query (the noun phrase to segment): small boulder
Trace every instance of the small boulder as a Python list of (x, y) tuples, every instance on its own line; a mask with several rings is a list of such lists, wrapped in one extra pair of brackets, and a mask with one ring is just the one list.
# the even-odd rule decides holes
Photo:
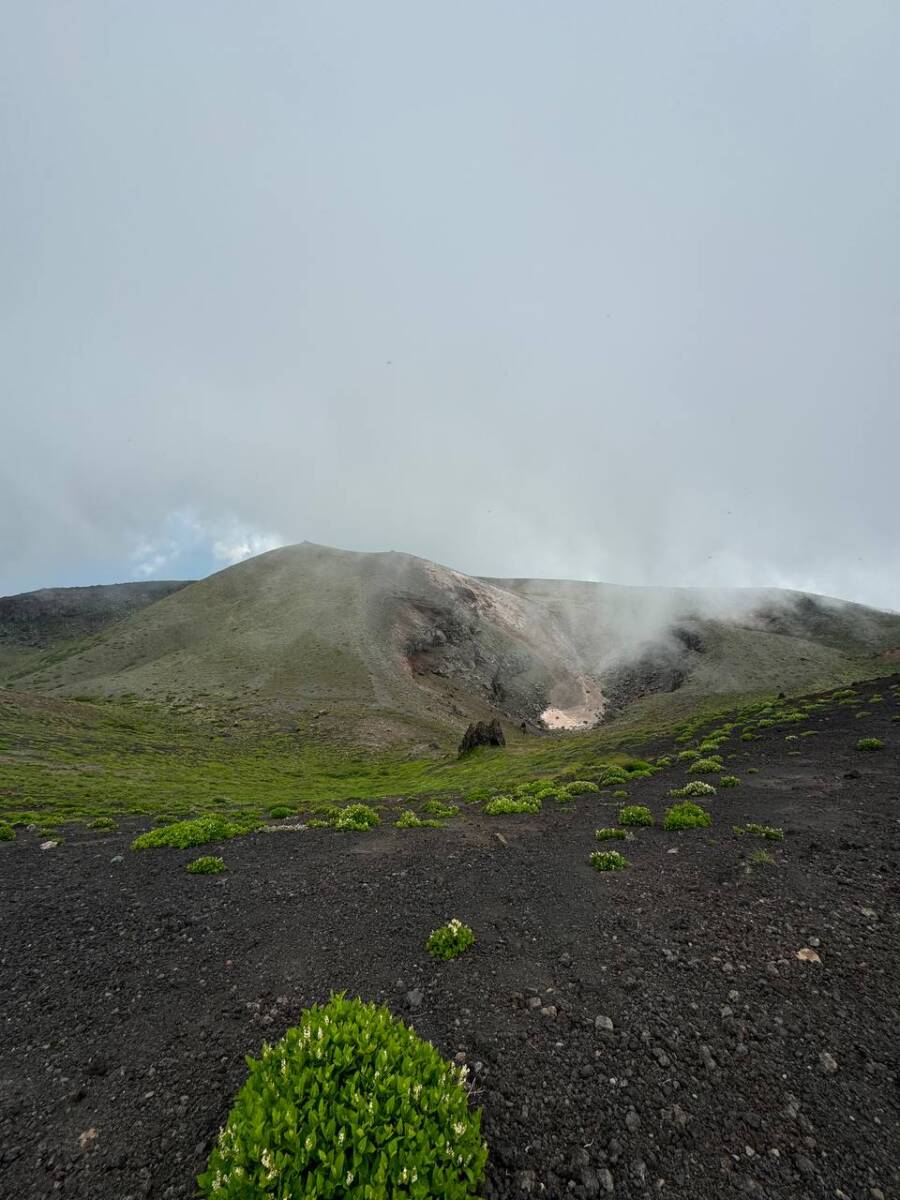
[(489, 746), (502, 747), (506, 744), (504, 734), (499, 720), (495, 718), (489, 722), (471, 722), (466, 730), (459, 748), (459, 756), (462, 756), (481, 746)]

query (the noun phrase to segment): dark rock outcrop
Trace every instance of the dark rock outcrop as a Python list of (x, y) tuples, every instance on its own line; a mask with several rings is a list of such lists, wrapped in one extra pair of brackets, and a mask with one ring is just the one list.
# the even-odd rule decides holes
[(494, 719), (489, 722), (476, 722), (470, 723), (459, 746), (459, 755), (463, 756), (479, 746), (506, 746), (505, 737), (499, 720)]

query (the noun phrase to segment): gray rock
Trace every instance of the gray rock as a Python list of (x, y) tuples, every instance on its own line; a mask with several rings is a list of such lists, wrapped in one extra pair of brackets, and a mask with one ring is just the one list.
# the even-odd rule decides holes
[(611, 1194), (614, 1190), (614, 1180), (612, 1174), (609, 1169), (604, 1167), (598, 1171), (598, 1179), (601, 1187), (606, 1193)]
[(825, 1074), (834, 1074), (838, 1069), (838, 1064), (834, 1057), (826, 1051), (822, 1051), (819, 1055), (819, 1062), (821, 1071)]
[(600, 1015), (595, 1018), (595, 1027), (598, 1031), (609, 1032), (613, 1032), (614, 1028), (613, 1021), (608, 1016)]
[(422, 1004), (424, 997), (421, 989), (415, 988), (407, 992), (405, 998), (407, 1007), (413, 1010), (418, 1009)]
[(630, 1133), (635, 1133), (640, 1128), (641, 1120), (639, 1115), (634, 1109), (630, 1109), (626, 1114), (625, 1119), (625, 1123), (626, 1127)]

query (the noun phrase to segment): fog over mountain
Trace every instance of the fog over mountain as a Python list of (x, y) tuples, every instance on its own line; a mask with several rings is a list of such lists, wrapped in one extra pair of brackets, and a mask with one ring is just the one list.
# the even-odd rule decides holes
[(900, 8), (886, 3), (612, 4), (380, 4), (50, 4), (39, 1), (8, 8), (0, 52), (0, 258), (0, 595), (65, 584), (197, 578), (254, 554), (304, 539), (365, 551), (406, 551), (477, 576), (579, 578), (630, 584), (786, 586), (900, 610), (896, 486), (900, 377), (900, 145), (893, 129), (900, 99)]

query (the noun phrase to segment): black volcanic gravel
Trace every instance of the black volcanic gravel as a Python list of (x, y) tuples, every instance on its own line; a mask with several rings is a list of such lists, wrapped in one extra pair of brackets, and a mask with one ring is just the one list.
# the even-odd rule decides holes
[[(629, 871), (599, 876), (587, 863), (595, 826), (614, 822), (617, 803), (586, 796), (569, 812), (549, 805), (538, 818), (489, 818), (469, 810), (445, 829), (338, 835), (326, 830), (253, 835), (210, 850), (129, 852), (130, 831), (107, 835), (72, 832), (60, 847), (42, 853), (32, 833), (0, 846), (0, 1195), (5, 1200), (187, 1198), (245, 1072), (244, 1056), (282, 1034), (303, 1007), (340, 989), (386, 1003), (450, 1058), (463, 1053), (472, 1071), (490, 1150), (486, 1196), (709, 1198), (733, 1195), (864, 1200), (900, 1197), (900, 726), (889, 719), (900, 710), (882, 684), (885, 700), (863, 721), (838, 706), (807, 722), (820, 736), (785, 742), (789, 729), (768, 729), (760, 741), (727, 743), (741, 786), (711, 799), (713, 829), (674, 834), (644, 829), (622, 847), (632, 862)], [(474, 926), (479, 944), (459, 961), (435, 964), (423, 950), (429, 930), (456, 915)], [(682, 766), (633, 786), (631, 799), (663, 813), (667, 788), (685, 781)], [(751, 820), (785, 827), (782, 844), (734, 837), (731, 827)], [(206, 851), (224, 854), (228, 875), (188, 877), (183, 864)], [(856, 738), (876, 735), (888, 744), (879, 754), (855, 751)], [(764, 845), (778, 864), (749, 869), (746, 858)], [(821, 964), (796, 959), (803, 946), (817, 950)]]

